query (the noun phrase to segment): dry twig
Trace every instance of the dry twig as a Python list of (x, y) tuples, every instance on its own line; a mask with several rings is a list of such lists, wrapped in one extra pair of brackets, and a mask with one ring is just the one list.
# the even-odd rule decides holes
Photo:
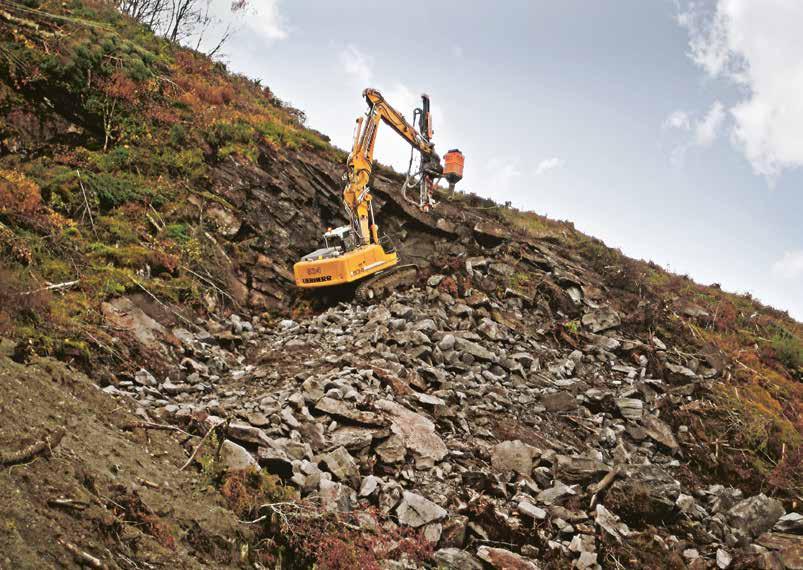
[(0, 465), (13, 465), (27, 462), (41, 454), (51, 454), (53, 449), (59, 444), (66, 433), (64, 429), (59, 429), (52, 435), (47, 435), (21, 450), (14, 452), (0, 452)]

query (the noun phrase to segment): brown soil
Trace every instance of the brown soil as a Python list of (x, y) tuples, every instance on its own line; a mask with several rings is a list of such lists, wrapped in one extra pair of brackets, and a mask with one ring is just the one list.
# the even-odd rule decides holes
[[(123, 426), (142, 420), (133, 414), (134, 404), (118, 403), (98, 390), (87, 377), (60, 362), (36, 357), (27, 365), (17, 364), (8, 358), (13, 346), (5, 340), (0, 345), (0, 452), (15, 452), (63, 427), (67, 434), (53, 452), (38, 455), (28, 462), (0, 467), (0, 569), (79, 568), (78, 556), (64, 542), (100, 560), (108, 568), (139, 568), (145, 563), (162, 568), (232, 567), (239, 561), (239, 547), (248, 539), (233, 513), (225, 508), (216, 489), (203, 489), (196, 472), (179, 472), (187, 456), (179, 442), (187, 437), (175, 432), (127, 430)], [(76, 508), (56, 505), (58, 499), (76, 501)]]

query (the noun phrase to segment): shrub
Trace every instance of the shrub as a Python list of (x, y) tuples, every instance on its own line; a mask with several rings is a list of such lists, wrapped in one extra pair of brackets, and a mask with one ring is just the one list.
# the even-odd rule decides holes
[(794, 371), (803, 366), (803, 341), (799, 338), (785, 330), (776, 333), (771, 340), (771, 346), (778, 361)]
[(41, 207), (41, 194), (38, 186), (24, 175), (16, 171), (4, 170), (0, 170), (0, 213), (5, 213), (27, 215), (34, 213)]
[(50, 314), (51, 295), (46, 291), (38, 290), (42, 286), (33, 282), (18, 271), (14, 271), (7, 267), (0, 266), (0, 334), (13, 334), (19, 325), (36, 327), (47, 321)]

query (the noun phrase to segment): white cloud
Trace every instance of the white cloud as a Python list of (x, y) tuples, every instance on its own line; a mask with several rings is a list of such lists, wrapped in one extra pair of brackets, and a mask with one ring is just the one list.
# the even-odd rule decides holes
[(686, 131), (690, 130), (691, 123), (688, 113), (682, 110), (675, 110), (665, 120), (662, 126), (664, 129), (668, 129), (672, 128)]
[(803, 250), (792, 251), (786, 252), (781, 259), (775, 262), (772, 267), (773, 274), (785, 279), (793, 279), (803, 277)]
[(715, 141), (726, 118), (725, 106), (719, 101), (715, 101), (705, 116), (700, 119), (694, 119), (689, 113), (679, 110), (675, 111), (669, 115), (662, 125), (664, 129), (674, 129), (684, 131), (692, 131), (691, 140), (676, 146), (671, 153), (670, 161), (673, 166), (680, 167), (685, 163), (686, 155), (692, 147), (708, 147)]
[(561, 158), (553, 157), (548, 159), (542, 160), (537, 166), (535, 170), (535, 175), (542, 175), (546, 173), (551, 170), (562, 168), (564, 166), (564, 162)]
[(716, 138), (725, 118), (725, 112), (723, 104), (716, 100), (704, 118), (696, 123), (695, 128), (695, 141), (697, 145), (705, 147), (710, 146)]
[(496, 196), (510, 193), (513, 182), (522, 175), (519, 167), (520, 159), (518, 156), (493, 156), (485, 165), (482, 176), (480, 176), (481, 183), (477, 190), (481, 193), (491, 193)]
[(803, 145), (799, 139), (803, 128), (803, 59), (803, 36), (800, 32), (800, 24), (803, 20), (803, 2), (796, 0), (717, 0), (713, 10), (700, 2), (689, 2), (685, 10), (679, 14), (678, 22), (689, 31), (689, 57), (711, 76), (729, 79), (746, 90), (747, 97), (729, 110), (735, 122), (730, 139), (750, 162), (754, 171), (771, 181), (784, 170), (803, 166)]
[(462, 58), (464, 55), (464, 50), (462, 46), (456, 44), (452, 46), (452, 55), (458, 58)]
[(356, 78), (363, 87), (369, 87), (373, 76), (373, 58), (363, 53), (353, 44), (348, 44), (340, 53), (340, 61), (346, 73)]
[(279, 40), (286, 39), (288, 35), (288, 29), (279, 9), (280, 0), (259, 0), (258, 2), (254, 2), (251, 11), (250, 17), (247, 18), (247, 24), (269, 40)]

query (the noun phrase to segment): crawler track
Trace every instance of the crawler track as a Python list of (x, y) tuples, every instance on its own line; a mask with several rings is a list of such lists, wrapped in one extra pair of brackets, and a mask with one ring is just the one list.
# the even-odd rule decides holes
[(381, 299), (391, 292), (400, 288), (412, 287), (417, 281), (419, 269), (417, 265), (413, 264), (408, 265), (398, 266), (382, 272), (366, 280), (358, 285), (355, 291), (355, 300), (362, 303), (367, 303), (374, 299)]

